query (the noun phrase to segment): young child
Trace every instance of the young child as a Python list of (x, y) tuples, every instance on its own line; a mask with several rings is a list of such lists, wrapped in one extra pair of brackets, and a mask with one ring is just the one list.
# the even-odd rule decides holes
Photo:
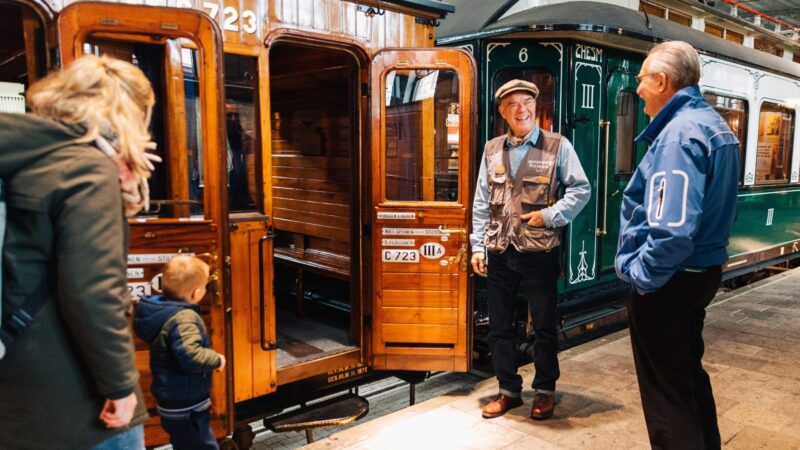
[(136, 334), (150, 345), (150, 364), (153, 378), (151, 391), (155, 397), (162, 426), (169, 435), (174, 450), (219, 449), (209, 424), (211, 402), (209, 396), (212, 370), (222, 370), (225, 364), (225, 357), (210, 348), (210, 340), (201, 316), (198, 304), (204, 296), (209, 275), (209, 265), (194, 256), (179, 255), (174, 257), (164, 266), (162, 278), (163, 295), (156, 295), (142, 298), (136, 308), (134, 326)]

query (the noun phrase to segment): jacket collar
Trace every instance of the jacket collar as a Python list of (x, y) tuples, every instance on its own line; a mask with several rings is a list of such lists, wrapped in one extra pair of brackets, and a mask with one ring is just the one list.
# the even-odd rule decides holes
[(689, 101), (694, 100), (703, 99), (698, 85), (693, 85), (684, 88), (678, 91), (672, 96), (653, 120), (636, 139), (637, 142), (645, 141), (650, 144), (655, 140), (663, 129), (680, 109)]

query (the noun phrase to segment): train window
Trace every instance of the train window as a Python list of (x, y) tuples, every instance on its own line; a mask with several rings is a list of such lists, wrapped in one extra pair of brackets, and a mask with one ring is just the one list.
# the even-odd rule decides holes
[(714, 108), (726, 122), (736, 136), (740, 143), (739, 159), (740, 163), (740, 183), (743, 182), (744, 162), (747, 134), (748, 112), (748, 102), (745, 100), (720, 95), (707, 92), (703, 94), (706, 102)]
[[(494, 77), (492, 93), (496, 92), (498, 88), (507, 82), (513, 79), (522, 79), (534, 83), (539, 89), (539, 94), (536, 103), (536, 117), (538, 126), (543, 129), (551, 132), (556, 131), (554, 119), (556, 98), (555, 95), (555, 78), (550, 72), (543, 69), (506, 69), (498, 72)], [(494, 109), (493, 136), (498, 136), (507, 132), (507, 125), (496, 107)]]
[(765, 184), (788, 181), (790, 162), (790, 153), (792, 148), (794, 131), (794, 119), (795, 113), (793, 109), (771, 103), (766, 102), (762, 104), (759, 117), (758, 142), (756, 156), (756, 171), (755, 184)]
[(629, 175), (633, 173), (635, 158), (635, 144), (634, 140), (636, 131), (638, 105), (637, 97), (634, 92), (620, 91), (617, 96), (616, 105), (616, 144), (615, 175)]
[(227, 163), (229, 190), (229, 204), (231, 212), (259, 212), (260, 196), (258, 177), (260, 173), (258, 159), (260, 153), (260, 142), (258, 131), (257, 103), (258, 99), (258, 78), (257, 59), (254, 57), (225, 54), (225, 108), (227, 139)]
[(0, 27), (3, 31), (3, 38), (0, 44), (0, 112), (17, 113), (25, 113), (24, 93), (30, 85), (45, 74), (46, 68), (46, 55), (44, 27), (41, 21), (33, 10), (21, 4), (5, 3), (0, 3)]
[(459, 102), (459, 80), (456, 72), (449, 70), (412, 69), (392, 71), (386, 76), (385, 175), (386, 200), (403, 201), (458, 201), (458, 176), (460, 151)]
[(150, 194), (150, 209), (139, 214), (145, 217), (171, 218), (203, 215), (203, 161), (201, 143), (201, 113), (197, 50), (187, 47), (193, 45), (184, 40), (166, 40), (162, 45), (118, 40), (104, 36), (89, 36), (84, 45), (84, 53), (110, 56), (128, 61), (140, 68), (150, 81), (157, 99), (151, 117), (150, 131), (156, 146), (155, 153), (162, 157), (162, 163), (156, 164), (149, 182)]

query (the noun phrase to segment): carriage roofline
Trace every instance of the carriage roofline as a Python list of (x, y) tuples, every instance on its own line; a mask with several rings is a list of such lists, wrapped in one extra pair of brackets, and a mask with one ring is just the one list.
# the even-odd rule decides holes
[[(443, 22), (436, 40), (437, 45), (453, 44), (467, 40), (501, 36), (520, 33), (544, 32), (601, 33), (653, 43), (674, 40), (686, 41), (704, 53), (718, 57), (800, 78), (800, 65), (776, 56), (743, 46), (694, 29), (653, 16), (647, 17), (644, 13), (624, 7), (595, 2), (579, 1), (531, 8), (499, 20), (493, 20), (499, 15), (496, 6), (493, 11), (483, 10), (484, 15), (476, 14), (466, 20), (460, 19), (459, 14), (452, 15)], [(454, 3), (462, 14), (471, 7), (468, 1)], [(640, 50), (641, 46), (629, 41), (631, 49)], [(481, 25), (474, 25), (482, 20), (486, 21)]]

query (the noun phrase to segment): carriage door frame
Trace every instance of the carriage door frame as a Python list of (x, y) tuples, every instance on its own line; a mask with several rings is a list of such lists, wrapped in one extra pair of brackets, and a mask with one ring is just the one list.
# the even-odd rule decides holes
[[(372, 276), (371, 361), (375, 370), (426, 370), (468, 371), (471, 361), (472, 333), (472, 308), (468, 270), (468, 243), (472, 161), (474, 157), (475, 91), (475, 62), (470, 54), (460, 49), (385, 49), (375, 54), (371, 66), (372, 168), (367, 185), (371, 186), (371, 234)], [(458, 103), (447, 105), (435, 103), (439, 73), (453, 72), (452, 80), (458, 82)], [(386, 105), (395, 88), (407, 95), (393, 101), (393, 118), (388, 115)], [(441, 125), (436, 133), (414, 125), (426, 119)], [(414, 159), (403, 162), (405, 155), (418, 155)], [(391, 76), (393, 89), (387, 90), (387, 81)], [(434, 150), (440, 147), (445, 150), (438, 156)], [(457, 181), (457, 189), (452, 190), (452, 181)], [(410, 87), (415, 82), (412, 99)], [(388, 158), (394, 159), (390, 170)], [(403, 139), (411, 144), (404, 148)]]
[[(635, 92), (638, 86), (635, 80), (642, 63), (637, 59), (614, 52), (608, 52), (605, 91), (606, 103), (603, 110), (601, 158), (597, 197), (600, 203), (598, 218), (599, 262), (599, 272), (603, 274), (615, 272), (614, 263), (619, 233), (620, 217), (619, 217), (622, 195), (643, 153), (641, 144), (634, 144), (633, 140), (648, 122), (642, 111), (643, 103)], [(621, 119), (629, 116), (631, 120), (626, 128), (620, 128)], [(620, 146), (619, 138), (623, 138), (631, 142), (629, 147)], [(617, 164), (617, 158), (627, 155), (628, 162)], [(625, 103), (621, 104), (617, 103), (622, 99)]]
[[(211, 274), (207, 297), (200, 303), (205, 315), (207, 311), (212, 348), (231, 357), (229, 315), (225, 312), (230, 306), (229, 272), (224, 269), (226, 258), (229, 254), (228, 239), (224, 126), (222, 103), (222, 39), (218, 25), (202, 12), (192, 10), (111, 3), (73, 3), (65, 8), (57, 17), (58, 41), (62, 64), (67, 65), (84, 53), (84, 44), (90, 37), (111, 42), (163, 45), (164, 53), (162, 61), (163, 101), (165, 161), (161, 164), (168, 173), (162, 203), (170, 212), (165, 215), (158, 213), (130, 219), (131, 231), (130, 253), (128, 259), (130, 279), (146, 294), (151, 288), (157, 291), (158, 280), (156, 276), (164, 262), (177, 253), (195, 254), (209, 262)], [(213, 405), (211, 426), (218, 437), (230, 433), (233, 427), (232, 396), (227, 395), (232, 385), (232, 371), (230, 363), (222, 374), (214, 372), (211, 395)], [(197, 78), (196, 96), (200, 101), (187, 108), (184, 77), (183, 50), (189, 51)], [(186, 118), (199, 108), (197, 123), (200, 131), (197, 135), (197, 160), (189, 158), (190, 146)], [(159, 445), (167, 442), (167, 437), (158, 425), (158, 419), (155, 415), (146, 424), (146, 445)], [(146, 381), (149, 370), (146, 345), (141, 348), (137, 345), (137, 361), (144, 382), (143, 389), (149, 391)], [(191, 179), (201, 179), (197, 192), (190, 193)], [(146, 396), (148, 409), (156, 407), (150, 397)], [(192, 42), (184, 44), (180, 39), (187, 39)], [(190, 172), (190, 167), (203, 169)]]

